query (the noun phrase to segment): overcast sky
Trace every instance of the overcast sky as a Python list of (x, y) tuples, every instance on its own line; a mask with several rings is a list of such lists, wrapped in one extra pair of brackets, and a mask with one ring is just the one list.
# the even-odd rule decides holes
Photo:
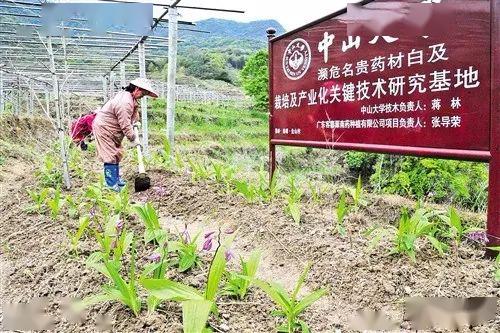
[[(359, 2), (352, 0), (308, 0), (304, 1), (266, 0), (247, 0), (243, 1), (227, 0), (182, 0), (178, 5), (208, 7), (230, 9), (244, 10), (245, 14), (225, 13), (210, 11), (179, 9), (181, 15), (183, 20), (196, 21), (212, 17), (229, 19), (237, 21), (246, 22), (265, 19), (276, 19), (288, 31), (332, 13), (347, 6), (347, 2)], [(160, 11), (162, 8), (156, 8), (155, 14)], [(163, 4), (164, 0), (160, 0)], [(170, 1), (164, 1), (169, 3)]]

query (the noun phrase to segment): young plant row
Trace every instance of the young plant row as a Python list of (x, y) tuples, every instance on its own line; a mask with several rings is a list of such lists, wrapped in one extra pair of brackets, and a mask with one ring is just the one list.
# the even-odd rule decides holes
[[(398, 222), (396, 226), (380, 227), (371, 228), (364, 233), (370, 238), (369, 249), (379, 244), (383, 239), (390, 243), (389, 253), (406, 255), (415, 262), (418, 249), (428, 243), (441, 255), (450, 250), (450, 242), (455, 254), (458, 253), (458, 246), (466, 239), (470, 240), (478, 235), (485, 234), (482, 228), (468, 227), (462, 222), (458, 214), (454, 208), (450, 208), (448, 212), (438, 211), (423, 208), (419, 205), (411, 215), (408, 209), (403, 209)], [(237, 193), (244, 197), (249, 203), (259, 202), (268, 202), (279, 196), (279, 192), (284, 192), (285, 206), (285, 213), (291, 217), (295, 223), (300, 223), (302, 219), (302, 203), (305, 191), (303, 186), (297, 183), (292, 175), (287, 178), (287, 186), (283, 186), (277, 182), (276, 172), (270, 183), (267, 177), (267, 173), (261, 170), (256, 181), (235, 178), (236, 170), (231, 166), (220, 163), (212, 162), (208, 165), (202, 161), (197, 161), (189, 159), (187, 163), (194, 181), (199, 180), (212, 180), (223, 185), (223, 189), (229, 193)], [(347, 216), (363, 207), (367, 206), (369, 202), (363, 192), (361, 175), (359, 176), (355, 188), (348, 187), (341, 189), (339, 199), (333, 213), (336, 232), (341, 236), (346, 236), (347, 230), (345, 225)], [(307, 184), (312, 202), (320, 204), (326, 189), (309, 182)], [(185, 165), (180, 156), (176, 155), (174, 159), (174, 164), (177, 169), (184, 169)], [(169, 154), (163, 155), (162, 161), (173, 161)], [(167, 162), (166, 166), (172, 167), (172, 163)], [(484, 238), (480, 243), (485, 244)]]
[[(205, 233), (202, 251), (209, 251), (216, 246), (215, 254), (211, 260), (205, 287), (200, 290), (173, 279), (175, 272), (190, 272), (194, 267), (203, 265), (197, 243), (201, 233), (191, 237), (186, 229), (177, 235), (168, 234), (161, 226), (157, 212), (151, 204), (131, 205), (128, 190), (117, 193), (106, 190), (101, 179), (100, 183), (90, 185), (80, 196), (68, 194), (63, 196), (60, 190), (47, 187), (29, 192), (35, 204), (29, 211), (41, 214), (48, 213), (54, 221), (61, 222), (64, 213), (71, 219), (79, 219), (77, 228), (67, 227), (68, 241), (73, 255), (79, 256), (79, 244), (82, 239), (94, 239), (99, 250), (89, 255), (85, 261), (87, 266), (95, 270), (107, 278), (108, 282), (101, 286), (101, 292), (83, 299), (77, 306), (81, 309), (103, 302), (119, 302), (125, 305), (137, 316), (141, 315), (141, 310), (145, 305), (150, 313), (156, 311), (162, 302), (169, 301), (178, 302), (182, 310), (184, 332), (212, 332), (207, 323), (211, 315), (217, 320), (219, 313), (217, 303), (220, 296), (231, 297), (244, 301), (252, 285), (262, 289), (280, 309), (275, 313), (285, 319), (278, 329), (281, 332), (309, 332), (308, 326), (301, 316), (305, 309), (327, 292), (323, 289), (318, 290), (300, 300), (297, 295), (306, 277), (309, 267), (302, 274), (293, 293), (289, 295), (281, 285), (255, 278), (260, 260), (260, 251), (252, 251), (247, 261), (240, 256), (240, 270), (234, 271), (227, 269), (227, 262), (234, 256), (229, 248), (235, 234), (228, 234), (225, 240), (220, 240), (224, 233), (219, 232), (216, 239), (214, 232)], [(138, 246), (139, 238), (127, 225), (134, 215), (142, 221), (144, 232), (142, 237), (143, 247)], [(150, 253), (144, 254), (139, 253), (138, 248), (152, 249)], [(146, 258), (147, 263), (141, 265), (141, 258)]]

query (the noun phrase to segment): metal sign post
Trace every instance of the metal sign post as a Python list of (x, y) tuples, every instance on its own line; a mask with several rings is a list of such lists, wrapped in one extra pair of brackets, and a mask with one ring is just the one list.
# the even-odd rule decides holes
[(487, 230), (490, 237), (490, 245), (496, 245), (500, 244), (500, 57), (500, 0), (491, 0), (491, 62), (492, 66), (491, 77), (491, 103), (490, 112), (491, 110), (490, 149), (491, 157), (489, 163), (489, 181)]

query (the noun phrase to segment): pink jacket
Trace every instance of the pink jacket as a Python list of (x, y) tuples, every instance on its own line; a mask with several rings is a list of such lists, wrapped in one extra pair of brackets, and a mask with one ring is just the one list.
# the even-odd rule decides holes
[(96, 141), (97, 154), (100, 160), (105, 163), (119, 163), (123, 157), (123, 149), (121, 145), (122, 141), (125, 135), (131, 141), (135, 141), (135, 134), (132, 126), (136, 121), (138, 117), (137, 106), (137, 102), (128, 91), (120, 91), (99, 110), (93, 124), (93, 130)]

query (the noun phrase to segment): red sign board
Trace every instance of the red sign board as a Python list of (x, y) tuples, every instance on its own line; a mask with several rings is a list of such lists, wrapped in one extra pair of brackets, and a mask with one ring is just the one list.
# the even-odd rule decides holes
[[(272, 85), (271, 89), (272, 127), (272, 139), (306, 145), (315, 144), (320, 146), (326, 143), (347, 144), (382, 145), (480, 151), (489, 151), (490, 51), (490, 12), (489, 1), (471, 1), (471, 5), (460, 7), (431, 4), (413, 4), (408, 11), (428, 10), (427, 23), (419, 29), (422, 35), (415, 35), (416, 29), (404, 19), (397, 20), (378, 35), (361, 24), (355, 36), (348, 35), (349, 26), (355, 21), (347, 13), (331, 18), (272, 42)], [(364, 6), (370, 15), (378, 19), (387, 11), (387, 3), (372, 2)], [(451, 27), (433, 30), (436, 26)]]
[[(498, 153), (498, 110), (491, 112), (497, 89), (493, 81), (496, 48), (498, 44), (495, 33), (498, 22), (495, 13), (498, 0), (456, 1), (380, 1), (367, 1), (326, 17), (287, 34), (271, 39), (269, 44), (270, 60), (270, 144), (271, 169), (274, 169), (274, 145), (288, 145), (322, 147), (485, 161), (491, 161)], [(494, 179), (489, 183), (498, 187), (498, 181)], [(498, 221), (498, 202), (494, 210)], [(500, 238), (500, 227), (496, 233)]]

